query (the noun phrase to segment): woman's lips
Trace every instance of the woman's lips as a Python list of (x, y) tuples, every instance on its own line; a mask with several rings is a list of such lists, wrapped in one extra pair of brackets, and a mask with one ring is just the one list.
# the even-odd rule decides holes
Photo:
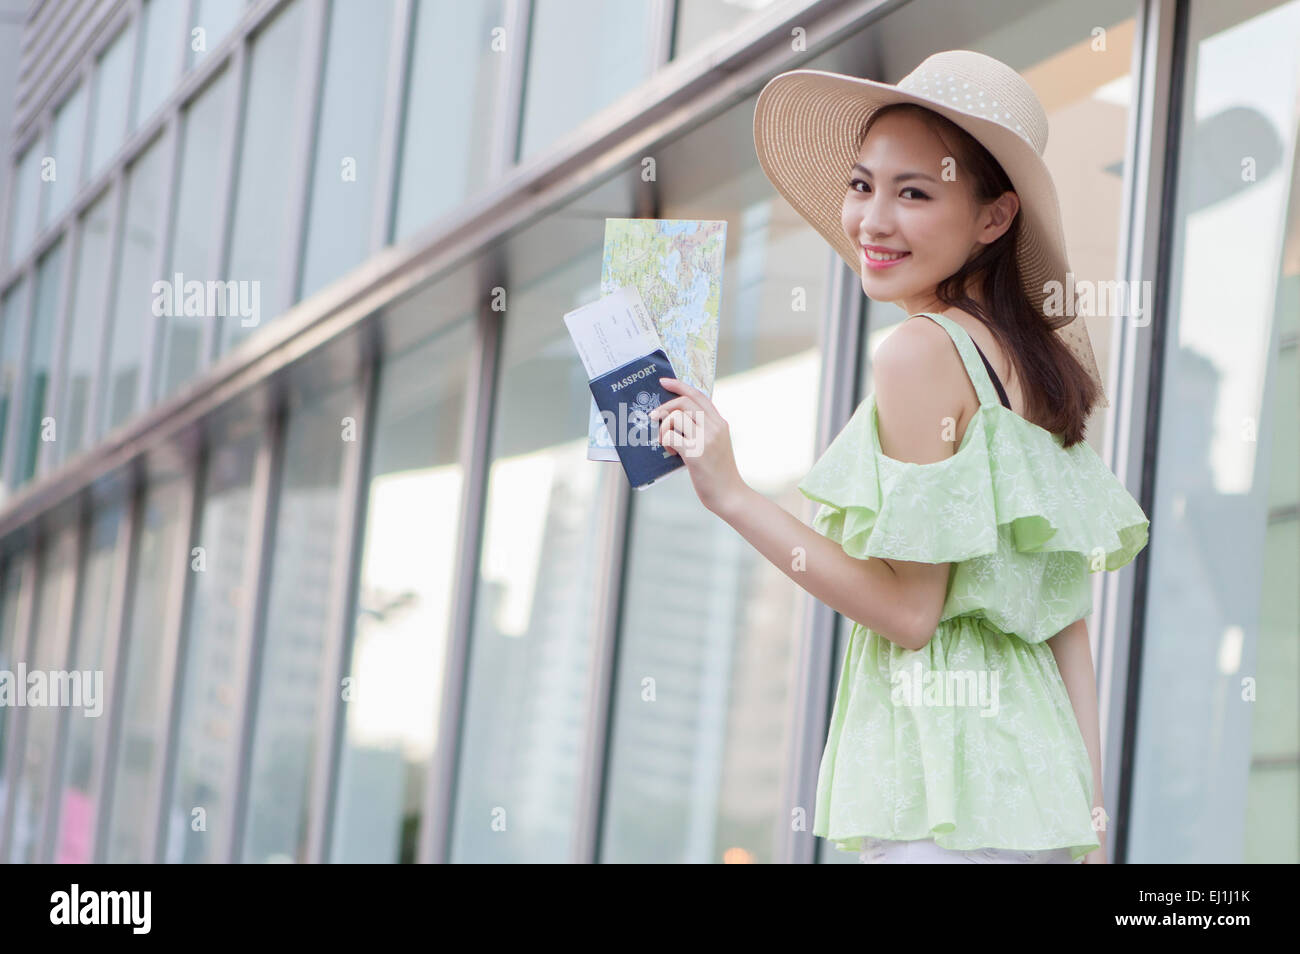
[(900, 264), (910, 257), (910, 252), (906, 253), (902, 253), (901, 257), (887, 261), (882, 261), (874, 260), (868, 255), (865, 246), (862, 250), (863, 260), (868, 267), (874, 269), (886, 269)]

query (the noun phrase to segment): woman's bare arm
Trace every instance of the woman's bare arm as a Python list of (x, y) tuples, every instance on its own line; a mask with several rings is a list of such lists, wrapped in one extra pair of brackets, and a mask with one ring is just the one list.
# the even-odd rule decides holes
[[(1093, 814), (1095, 822), (1103, 821), (1107, 816), (1096, 810), (1103, 807), (1104, 797), (1095, 674), (1085, 616), (1076, 621), (1048, 640), (1071, 702), (1091, 763), (1093, 783)], [(1086, 857), (1087, 862), (1105, 863), (1107, 848), (1106, 829), (1097, 830), (1100, 847)]]
[[(857, 559), (746, 484), (718, 510), (719, 515), (779, 569), (821, 602), (904, 648), (916, 651), (924, 647), (937, 629), (951, 572), (951, 563), (934, 564), (881, 558)], [(937, 463), (953, 455), (955, 448), (949, 426), (960, 416), (963, 388), (978, 402), (951, 337), (933, 321), (905, 321), (879, 345), (872, 362), (882, 451), (893, 459), (919, 464)]]
[(815, 598), (851, 620), (855, 621), (906, 649), (917, 649), (932, 633), (921, 634), (923, 622), (909, 599), (910, 590), (884, 559), (859, 560), (847, 554), (839, 544), (821, 535), (775, 502), (746, 484), (739, 495), (717, 510), (719, 515), (776, 567)]

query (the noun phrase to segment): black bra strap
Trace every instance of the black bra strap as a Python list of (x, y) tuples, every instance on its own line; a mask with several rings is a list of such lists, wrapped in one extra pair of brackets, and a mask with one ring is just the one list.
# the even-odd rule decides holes
[(1011, 407), (1008, 397), (1002, 384), (989, 361), (972, 337), (971, 340), (980, 356), (995, 386), (1003, 405), (1009, 410)]

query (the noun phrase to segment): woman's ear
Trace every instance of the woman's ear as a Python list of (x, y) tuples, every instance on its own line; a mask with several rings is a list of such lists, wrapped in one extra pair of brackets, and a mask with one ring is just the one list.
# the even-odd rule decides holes
[(990, 244), (1002, 236), (1009, 228), (1020, 207), (1018, 195), (1013, 191), (1007, 191), (993, 201), (986, 204), (981, 211), (980, 231), (977, 240), (984, 244)]

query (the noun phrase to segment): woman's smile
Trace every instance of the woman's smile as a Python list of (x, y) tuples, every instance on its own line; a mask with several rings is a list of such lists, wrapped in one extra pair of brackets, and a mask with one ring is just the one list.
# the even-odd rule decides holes
[(863, 249), (864, 261), (869, 268), (876, 269), (890, 268), (900, 263), (910, 256), (911, 252), (900, 252), (888, 251), (877, 246), (865, 245)]

